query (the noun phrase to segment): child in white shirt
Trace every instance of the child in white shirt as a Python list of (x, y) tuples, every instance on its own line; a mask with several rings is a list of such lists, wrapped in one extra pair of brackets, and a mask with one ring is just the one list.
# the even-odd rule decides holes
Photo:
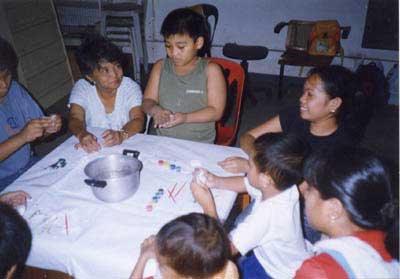
[(290, 278), (294, 276), (296, 271), (303, 261), (311, 255), (307, 250), (301, 227), (299, 203), (299, 193), (296, 185), (302, 181), (302, 170), (303, 160), (309, 151), (306, 144), (297, 138), (279, 133), (261, 135), (255, 142), (255, 150), (251, 157), (249, 171), (246, 177), (219, 177), (212, 174), (203, 169), (204, 179), (193, 179), (191, 187), (193, 194), (202, 207), (205, 213), (217, 218), (216, 207), (209, 187), (232, 190), (239, 193), (246, 192), (256, 201), (250, 213), (230, 234), (231, 246), (233, 254), (249, 255), (238, 265), (243, 278)]

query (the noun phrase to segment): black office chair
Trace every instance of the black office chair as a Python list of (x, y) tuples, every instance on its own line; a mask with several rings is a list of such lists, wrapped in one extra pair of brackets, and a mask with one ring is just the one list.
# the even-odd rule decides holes
[(245, 96), (249, 97), (253, 105), (257, 104), (257, 100), (250, 90), (250, 83), (248, 77), (248, 60), (258, 60), (265, 59), (267, 56), (269, 51), (267, 47), (261, 46), (257, 46), (239, 45), (235, 43), (228, 43), (223, 46), (223, 55), (230, 58), (235, 59), (241, 60), (240, 64), (244, 70), (245, 74), (245, 84), (244, 86)]

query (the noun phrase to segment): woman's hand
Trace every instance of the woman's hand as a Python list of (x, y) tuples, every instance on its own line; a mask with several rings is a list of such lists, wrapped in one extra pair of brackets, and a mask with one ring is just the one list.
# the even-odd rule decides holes
[(109, 147), (116, 145), (118, 145), (122, 143), (124, 139), (123, 140), (123, 135), (121, 131), (109, 130), (107, 130), (103, 132), (102, 137), (104, 141), (104, 146)]
[(97, 142), (97, 138), (92, 134), (88, 132), (78, 135), (79, 143), (75, 145), (75, 147), (76, 149), (81, 148), (88, 153), (96, 152), (100, 150), (101, 149), (101, 145)]
[(17, 206), (25, 203), (27, 199), (30, 199), (31, 197), (29, 194), (21, 190), (16, 191), (10, 192), (0, 195), (0, 201), (8, 204), (12, 206)]
[(159, 126), (159, 128), (170, 128), (181, 124), (186, 122), (187, 116), (187, 114), (178, 112), (178, 113), (171, 114), (170, 117), (169, 121)]
[(239, 157), (229, 157), (224, 160), (219, 162), (218, 161), (218, 165), (224, 169), (226, 171), (233, 173), (247, 173), (249, 170), (249, 163), (247, 159)]

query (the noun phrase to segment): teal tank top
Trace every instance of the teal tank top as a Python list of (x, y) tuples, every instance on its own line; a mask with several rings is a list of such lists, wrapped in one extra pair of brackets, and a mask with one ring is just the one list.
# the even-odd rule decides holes
[[(164, 108), (174, 112), (188, 113), (202, 109), (207, 106), (207, 83), (206, 70), (208, 63), (206, 59), (199, 58), (193, 71), (183, 76), (179, 76), (175, 74), (172, 60), (168, 58), (164, 59), (160, 77), (159, 88), (159, 104)], [(186, 123), (170, 128), (155, 129), (158, 135), (165, 136), (194, 141), (208, 143), (214, 143), (216, 133), (215, 122), (208, 122), (204, 123)]]

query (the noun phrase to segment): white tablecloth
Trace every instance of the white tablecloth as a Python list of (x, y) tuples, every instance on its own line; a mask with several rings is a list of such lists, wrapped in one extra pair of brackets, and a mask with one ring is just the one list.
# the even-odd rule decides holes
[[(202, 212), (201, 207), (195, 203), (190, 191), (191, 162), (198, 159), (205, 168), (219, 175), (229, 175), (216, 164), (228, 156), (247, 156), (238, 148), (234, 148), (139, 134), (126, 141), (120, 146), (105, 148), (94, 154), (87, 154), (83, 151), (74, 149), (77, 139), (72, 137), (46, 156), (6, 189), (6, 191), (21, 189), (26, 191), (32, 196), (23, 215), (30, 225), (33, 235), (33, 245), (27, 264), (31, 266), (62, 271), (79, 279), (90, 278), (127, 278), (132, 270), (140, 252), (140, 245), (143, 239), (156, 232), (168, 221), (178, 216), (192, 212)], [(87, 163), (98, 157), (110, 154), (121, 154), (123, 149), (131, 149), (140, 151), (139, 159), (143, 162), (139, 189), (130, 199), (117, 203), (107, 203), (97, 200), (88, 186), (83, 181), (86, 177), (83, 170)], [(219, 215), (222, 220), (226, 219), (236, 197), (236, 193), (222, 190), (213, 190)], [(186, 182), (185, 186), (173, 202), (168, 196), (167, 191), (175, 185), (181, 186)], [(164, 193), (151, 211), (147, 211), (146, 207), (160, 188), (164, 189)], [(178, 172), (158, 164), (159, 159), (181, 166), (182, 170)], [(146, 267), (145, 276), (154, 274), (157, 264), (151, 260)], [(61, 159), (65, 159), (65, 167), (50, 167)], [(93, 130), (99, 136), (100, 130)]]

